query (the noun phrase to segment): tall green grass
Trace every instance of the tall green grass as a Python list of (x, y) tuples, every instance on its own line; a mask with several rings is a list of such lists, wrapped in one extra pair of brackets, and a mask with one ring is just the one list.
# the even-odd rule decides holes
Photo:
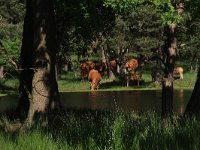
[(183, 149), (187, 150), (196, 149), (200, 149), (200, 118), (180, 118), (175, 116), (164, 122), (161, 120), (160, 116), (155, 113), (149, 113), (140, 115), (115, 112), (96, 111), (86, 110), (68, 110), (67, 113), (52, 120), (50, 125), (44, 129), (36, 127), (27, 133), (13, 135), (0, 130), (0, 144), (2, 150), (23, 149), (34, 149), (41, 150), (46, 149), (55, 150), (59, 149), (64, 150), (88, 150), (101, 150), (105, 149), (116, 150), (136, 150), (145, 149), (149, 150), (162, 149)]

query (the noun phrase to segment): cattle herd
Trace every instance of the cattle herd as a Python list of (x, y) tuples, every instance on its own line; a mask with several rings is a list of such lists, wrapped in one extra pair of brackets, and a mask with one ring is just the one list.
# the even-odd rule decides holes
[[(110, 69), (114, 71), (117, 71), (117, 67), (119, 64), (118, 64), (116, 60), (112, 60), (108, 63), (107, 63), (100, 61), (94, 61), (86, 60), (80, 64), (80, 76), (82, 81), (84, 81), (85, 77), (86, 79), (87, 77), (90, 84), (90, 89), (93, 90), (97, 90), (99, 87), (101, 79), (102, 81), (102, 76), (108, 74), (108, 65), (110, 65)], [(140, 66), (142, 66), (142, 62), (144, 61), (140, 61), (137, 59), (133, 58), (126, 61), (121, 64), (120, 65), (120, 69), (119, 73), (122, 78), (123, 76), (123, 80), (126, 81), (126, 85), (128, 88), (130, 80), (131, 81), (136, 81), (137, 85), (139, 86), (141, 80), (142, 74), (135, 71)], [(180, 79), (183, 79), (183, 68), (181, 67), (175, 67), (174, 69), (173, 76), (174, 76), (179, 73)], [(159, 78), (162, 79), (162, 73), (157, 71), (156, 72), (156, 73), (152, 71), (152, 81), (159, 81), (155, 78), (159, 75)]]

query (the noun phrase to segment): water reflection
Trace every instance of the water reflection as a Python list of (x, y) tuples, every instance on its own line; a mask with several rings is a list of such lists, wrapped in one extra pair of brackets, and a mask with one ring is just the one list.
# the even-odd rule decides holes
[[(141, 113), (149, 111), (154, 111), (160, 113), (161, 111), (161, 91), (155, 90), (153, 91), (134, 91), (104, 92), (72, 93), (61, 93), (61, 97), (62, 103), (65, 108), (78, 108), (97, 109), (111, 110), (121, 111), (132, 112)], [(175, 90), (174, 93), (174, 111), (179, 114), (182, 114), (184, 111), (188, 101), (191, 94), (191, 90)]]
[[(60, 93), (61, 101), (62, 104), (64, 108), (91, 109), (96, 110), (112, 110), (119, 111), (132, 112), (141, 113), (149, 111), (154, 111), (158, 113), (162, 112), (161, 111), (161, 91), (159, 90), (154, 90), (152, 91), (127, 91), (105, 92), (79, 92), (81, 93), (74, 92)], [(184, 111), (191, 94), (192, 90), (175, 90), (174, 93), (174, 111), (179, 114), (182, 114)], [(17, 104), (17, 97), (15, 96), (6, 96), (4, 97), (0, 97), (0, 112), (3, 112), (9, 109), (15, 108)]]
[(177, 112), (179, 114), (183, 114), (185, 110), (187, 104), (191, 95), (191, 92), (193, 92), (189, 90), (185, 90), (181, 89), (182, 90), (178, 90), (174, 91), (174, 104), (173, 104), (175, 112)]

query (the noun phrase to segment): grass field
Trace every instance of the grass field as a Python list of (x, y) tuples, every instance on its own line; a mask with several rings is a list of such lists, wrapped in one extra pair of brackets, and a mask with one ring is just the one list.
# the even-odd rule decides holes
[[(138, 86), (132, 83), (129, 87), (125, 87), (125, 82), (123, 82), (118, 79), (114, 81), (107, 78), (109, 77), (104, 76), (100, 84), (99, 92), (100, 91), (111, 91), (130, 90), (148, 90), (161, 89), (161, 85), (156, 83), (152, 82), (150, 73), (147, 72), (142, 74), (142, 82), (141, 80), (140, 86)], [(78, 73), (73, 72), (69, 72), (67, 73), (62, 75), (62, 80), (59, 80), (58, 83), (59, 91), (61, 92), (65, 92), (78, 91), (76, 92), (83, 91), (90, 91), (88, 79), (87, 81), (87, 77), (84, 82), (81, 81), (79, 76)], [(196, 79), (196, 73), (192, 73), (188, 72), (184, 74), (184, 79), (182, 80), (178, 79), (174, 81), (174, 88), (177, 89), (193, 89)], [(6, 94), (4, 93), (12, 94), (18, 92), (17, 88), (19, 83), (17, 79), (1, 79), (0, 82), (0, 94)]]
[(46, 128), (36, 127), (31, 130), (27, 133), (15, 134), (6, 133), (2, 128), (0, 131), (0, 140), (1, 150), (20, 150), (24, 149), (31, 150), (42, 150), (46, 149), (53, 150), (118, 150), (163, 150), (172, 149), (196, 150), (200, 149), (200, 120), (197, 118), (180, 118), (175, 116), (168, 120), (168, 122), (163, 122), (159, 116), (154, 113), (148, 113), (143, 115), (116, 113), (118, 112), (112, 112), (84, 110), (68, 110), (66, 113), (56, 119), (51, 121), (51, 125)]
[[(104, 76), (101, 82), (99, 90), (102, 91), (106, 91), (125, 90), (148, 90), (161, 89), (161, 85), (153, 82), (152, 81), (150, 73), (145, 73), (143, 74), (142, 75), (142, 81), (140, 85), (141, 86), (139, 86), (132, 84), (128, 87), (125, 86), (125, 82), (122, 82), (117, 79), (114, 81), (111, 80)], [(83, 82), (82, 83), (79, 77), (80, 76), (74, 76), (75, 73), (74, 72), (70, 72), (67, 74), (62, 76), (62, 80), (58, 80), (59, 90), (64, 92), (69, 91), (90, 91), (89, 87), (89, 83), (87, 79)], [(177, 89), (192, 89), (194, 86), (196, 79), (196, 73), (192, 73), (188, 72), (184, 74), (184, 79), (182, 80), (178, 79), (174, 81), (174, 88)]]

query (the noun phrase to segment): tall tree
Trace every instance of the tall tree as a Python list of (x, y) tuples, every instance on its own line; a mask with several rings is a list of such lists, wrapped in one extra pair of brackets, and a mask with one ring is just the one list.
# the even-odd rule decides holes
[[(165, 73), (162, 86), (162, 116), (164, 117), (170, 115), (173, 111), (173, 82), (174, 78), (173, 77), (173, 73), (175, 65), (175, 60), (177, 56), (177, 38), (176, 34), (177, 22), (173, 20), (171, 24), (164, 27), (164, 31), (167, 37), (164, 48), (164, 52), (166, 56), (166, 60), (165, 65), (166, 63), (165, 69)], [(178, 13), (180, 16), (183, 12), (184, 8), (184, 6), (182, 2), (176, 3), (177, 2), (172, 2), (172, 4), (175, 8), (175, 13)]]
[(59, 110), (60, 106), (59, 96), (57, 83), (55, 75), (55, 65), (56, 49), (55, 45), (56, 31), (54, 13), (54, 5), (53, 0), (26, 0), (26, 14), (24, 22), (23, 37), (21, 52), (21, 64), (20, 85), (20, 98), (18, 106), (18, 110), (25, 113), (25, 121), (23, 125), (25, 128), (29, 127), (36, 121), (40, 121), (44, 119), (46, 115), (48, 115), (54, 111)]

